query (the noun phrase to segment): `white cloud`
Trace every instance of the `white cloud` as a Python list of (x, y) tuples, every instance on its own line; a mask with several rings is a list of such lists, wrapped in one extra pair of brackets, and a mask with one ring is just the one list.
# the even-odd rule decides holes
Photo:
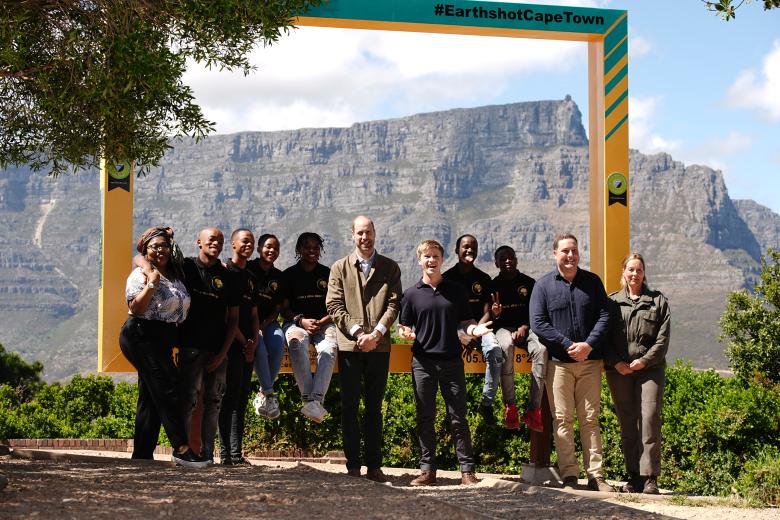
[(772, 50), (764, 57), (762, 70), (758, 73), (754, 70), (746, 70), (741, 72), (727, 91), (726, 98), (729, 105), (737, 107), (753, 109), (759, 112), (760, 117), (773, 121), (780, 121), (780, 40), (776, 40), (773, 45)]
[(639, 97), (629, 96), (629, 120), (630, 126), (629, 134), (630, 146), (645, 153), (672, 152), (680, 147), (680, 142), (665, 138), (655, 131), (654, 122), (657, 110), (661, 100), (659, 96)]
[(649, 40), (641, 36), (634, 36), (629, 39), (629, 52), (632, 58), (639, 57), (648, 54), (652, 50), (652, 46)]
[(579, 43), (525, 39), (352, 30), (305, 27), (297, 30), (272, 47), (256, 50), (251, 58), (259, 70), (250, 75), (205, 69), (192, 63), (183, 81), (192, 86), (197, 100), (208, 117), (217, 123), (217, 132), (224, 133), (246, 130), (290, 129), (305, 126), (344, 126), (356, 121), (407, 115), (418, 112), (484, 104), (508, 89), (518, 74), (562, 74), (581, 64), (584, 47)]

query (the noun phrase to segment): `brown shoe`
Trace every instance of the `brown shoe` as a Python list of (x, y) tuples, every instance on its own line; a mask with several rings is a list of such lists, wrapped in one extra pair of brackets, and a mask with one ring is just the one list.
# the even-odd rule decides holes
[(588, 479), (588, 489), (595, 491), (605, 492), (609, 492), (613, 493), (617, 490), (611, 485), (602, 477), (596, 477)]
[(420, 475), (409, 483), (412, 486), (431, 486), (436, 485), (436, 470), (422, 470)]
[(462, 476), (461, 485), (477, 485), (480, 481), (476, 476), (473, 471), (465, 471), (467, 472), (462, 472)]
[(562, 487), (565, 489), (577, 489), (578, 485), (578, 478), (575, 476), (566, 476), (568, 477), (564, 477)]
[(651, 494), (655, 495), (659, 494), (659, 489), (657, 483), (657, 477), (653, 476), (649, 476), (644, 484), (643, 491), (644, 494)]
[(380, 483), (386, 483), (388, 480), (385, 475), (379, 467), (374, 469), (368, 469), (366, 476), (366, 478), (372, 481)]
[(361, 472), (360, 468), (348, 468), (347, 470), (347, 474), (352, 477), (359, 477), (361, 476)]

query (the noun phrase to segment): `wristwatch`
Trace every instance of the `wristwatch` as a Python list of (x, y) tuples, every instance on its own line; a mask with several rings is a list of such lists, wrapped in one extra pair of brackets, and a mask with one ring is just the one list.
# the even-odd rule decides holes
[(148, 282), (146, 285), (147, 288), (153, 289), (155, 288), (155, 284), (152, 282)]

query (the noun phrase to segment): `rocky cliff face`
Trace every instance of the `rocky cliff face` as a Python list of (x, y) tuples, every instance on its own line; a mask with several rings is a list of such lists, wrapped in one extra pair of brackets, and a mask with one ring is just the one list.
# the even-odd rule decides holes
[[(187, 140), (176, 142), (161, 166), (136, 182), (134, 223), (137, 232), (151, 225), (172, 224), (185, 254), (194, 254), (196, 231), (214, 224), (227, 232), (239, 226), (277, 234), (282, 242), (281, 269), (291, 264), (296, 236), (304, 230), (318, 231), (325, 239), (324, 263), (328, 264), (350, 251), (350, 222), (357, 213), (369, 214), (376, 221), (380, 251), (400, 261), (406, 287), (420, 275), (413, 251), (421, 238), (436, 238), (444, 244), (452, 264), (455, 238), (469, 232), (480, 238), (480, 267), (493, 274), (492, 250), (505, 243), (517, 249), (521, 270), (537, 277), (552, 268), (551, 239), (556, 231), (569, 230), (580, 236), (584, 265), (588, 262), (588, 141), (577, 106), (568, 99), (448, 111), (356, 124), (351, 127), (218, 135), (197, 144)], [(96, 362), (96, 295), (99, 273), (99, 186), (95, 173), (52, 180), (23, 170), (0, 171), (0, 214), (9, 225), (0, 234), (5, 247), (0, 252), (0, 339), (7, 347), (44, 361), (49, 377), (61, 377), (78, 370), (93, 370)], [(755, 277), (761, 252), (769, 245), (777, 246), (777, 234), (759, 232), (758, 219), (780, 218), (770, 212), (751, 219), (756, 210), (730, 200), (720, 173), (702, 166), (687, 167), (665, 154), (648, 156), (632, 151), (630, 160), (631, 178), (632, 247), (646, 254), (650, 282), (670, 295), (675, 321), (671, 356), (692, 359), (697, 366), (724, 367), (723, 348), (716, 340), (718, 319), (727, 293)]]

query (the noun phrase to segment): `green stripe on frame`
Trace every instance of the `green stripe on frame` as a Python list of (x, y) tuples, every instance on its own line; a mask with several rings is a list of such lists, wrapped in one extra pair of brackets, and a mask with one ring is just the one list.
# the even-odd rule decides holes
[(617, 107), (628, 95), (628, 91), (627, 89), (606, 109), (605, 114), (605, 118), (609, 116)]
[(605, 35), (604, 42), (604, 48), (605, 56), (609, 54), (615, 46), (619, 44), (627, 34), (627, 15), (625, 15), (609, 33)]
[(608, 55), (605, 59), (605, 67), (604, 65), (605, 74), (608, 74), (613, 67), (625, 56), (628, 50), (628, 42), (626, 37), (623, 42), (616, 47), (612, 53)]
[(612, 89), (627, 75), (628, 71), (628, 65), (626, 64), (605, 86), (605, 96), (609, 94)]
[(624, 124), (627, 122), (628, 118), (628, 114), (626, 114), (605, 137), (605, 142), (609, 140), (614, 133)]

